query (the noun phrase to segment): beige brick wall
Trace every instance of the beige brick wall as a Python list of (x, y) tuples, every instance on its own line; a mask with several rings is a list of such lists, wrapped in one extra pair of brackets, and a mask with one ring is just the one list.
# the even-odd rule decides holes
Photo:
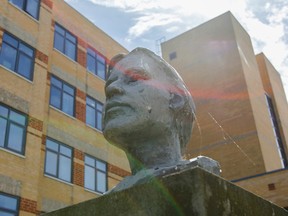
[[(265, 172), (265, 166), (258, 135), (254, 113), (255, 111), (252, 106), (251, 90), (247, 86), (247, 82), (246, 75), (244, 71), (242, 58), (240, 55), (239, 47), (248, 46), (249, 51), (249, 55), (251, 55), (252, 46), (247, 35), (241, 35), (243, 30), (236, 26), (235, 27), (234, 18), (229, 11), (227, 13), (205, 23), (181, 35), (162, 44), (162, 50), (163, 56), (171, 65), (175, 67), (183, 78), (189, 89), (196, 103), (196, 114), (198, 122), (194, 127), (191, 141), (187, 150), (188, 157), (194, 157), (200, 154), (211, 157), (218, 160), (223, 169), (223, 175), (225, 178), (232, 179), (263, 172)], [(244, 44), (239, 44), (239, 40), (236, 36), (243, 37), (244, 42), (248, 40), (248, 45)], [(169, 56), (172, 52), (176, 52), (177, 58), (170, 61)], [(256, 65), (255, 57), (246, 60)], [(240, 33), (236, 33), (235, 28), (239, 29)], [(254, 152), (246, 152), (251, 148)]]
[[(20, 215), (34, 215), (42, 211), (48, 211), (100, 196), (84, 189), (84, 166), (83, 155), (87, 153), (97, 158), (107, 162), (108, 184), (109, 188), (113, 187), (125, 176), (130, 172), (128, 162), (124, 153), (107, 142), (100, 131), (87, 126), (85, 122), (86, 114), (86, 94), (102, 102), (105, 100), (104, 89), (105, 81), (88, 72), (86, 68), (86, 47), (91, 47), (107, 58), (107, 65), (110, 58), (119, 53), (128, 51), (77, 12), (62, 0), (42, 0), (39, 21), (33, 18), (7, 1), (1, 2), (0, 15), (0, 47), (2, 43), (3, 32), (7, 31), (31, 46), (35, 49), (34, 81), (29, 81), (0, 65), (0, 71), (1, 75), (0, 102), (28, 115), (28, 123), (25, 155), (21, 156), (0, 148), (0, 192), (4, 192), (21, 197), (20, 206)], [(45, 145), (46, 137), (50, 137), (74, 148), (73, 169), (74, 173), (72, 183), (65, 183), (44, 175)], [(50, 78), (52, 74), (57, 76), (76, 88), (76, 117), (71, 117), (56, 109), (49, 106), (50, 90)], [(78, 56), (75, 62), (53, 48), (54, 32), (55, 21), (75, 35), (78, 41)]]
[(235, 182), (235, 184), (247, 190), (272, 202), (273, 203), (282, 207), (288, 207), (288, 200), (287, 196), (288, 192), (288, 185), (287, 181), (288, 175), (288, 171), (286, 170), (280, 170), (275, 172), (269, 173), (263, 175), (257, 176), (243, 180)]

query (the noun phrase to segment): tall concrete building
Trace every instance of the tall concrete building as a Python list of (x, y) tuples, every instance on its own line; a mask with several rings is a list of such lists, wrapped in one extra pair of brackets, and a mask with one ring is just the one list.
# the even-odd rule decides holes
[(222, 176), (227, 179), (232, 180), (241, 186), (284, 207), (288, 207), (288, 183), (282, 180), (288, 177), (287, 164), (288, 118), (288, 106), (280, 76), (266, 57), (262, 53), (255, 56), (249, 35), (247, 33), (230, 12), (226, 13), (172, 39), (161, 44), (163, 58), (176, 68), (186, 83), (196, 103), (196, 113), (197, 121), (193, 130), (191, 142), (187, 148), (187, 158), (203, 155), (211, 157), (219, 162), (222, 168)]
[(129, 174), (129, 166), (124, 153), (118, 149), (108, 144), (102, 135), (101, 126), (102, 105), (105, 99), (104, 91), (105, 75), (109, 61), (114, 55), (127, 50), (77, 12), (62, 0), (26, 0), (20, 1), (6, 0), (0, 2), (0, 143), (0, 215), (35, 215), (39, 213), (49, 211), (99, 196), (119, 182), (123, 177)]

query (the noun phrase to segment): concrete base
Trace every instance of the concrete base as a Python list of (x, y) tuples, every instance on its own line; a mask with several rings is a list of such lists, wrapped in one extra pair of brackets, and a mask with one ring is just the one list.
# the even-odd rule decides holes
[(158, 216), (177, 215), (181, 216), (185, 215), (194, 216), (214, 216), (219, 215), (223, 216), (227, 215), (266, 216), (288, 216), (288, 212), (281, 208), (225, 180), (198, 167), (189, 170), (175, 173), (164, 176), (159, 179), (154, 179), (147, 183), (136, 186), (122, 191), (109, 194), (96, 199), (91, 200), (62, 209), (49, 213), (44, 216), (90, 216), (95, 215), (116, 216)]

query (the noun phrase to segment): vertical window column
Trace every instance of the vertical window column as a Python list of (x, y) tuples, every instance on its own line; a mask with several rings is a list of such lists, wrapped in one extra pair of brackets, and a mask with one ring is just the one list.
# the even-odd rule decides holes
[(0, 193), (0, 215), (7, 216), (18, 216), (19, 212), (19, 197), (14, 196), (3, 193)]
[(25, 149), (26, 138), (27, 124), (27, 116), (6, 106), (0, 104), (0, 147), (20, 154), (24, 155)]
[(58, 50), (73, 60), (76, 61), (76, 56), (77, 40), (75, 36), (73, 35), (68, 31), (59, 25), (57, 24), (55, 24), (54, 41), (54, 48)]
[(39, 18), (40, 4), (40, 0), (9, 0), (9, 2), (10, 2), (16, 6), (30, 15), (34, 18), (38, 20)]
[(32, 81), (33, 80), (34, 62), (35, 57), (34, 54), (34, 49), (29, 46), (13, 36), (7, 33), (4, 33), (3, 38), (1, 51), (0, 56), (0, 64), (7, 68), (28, 79)]
[(282, 165), (283, 168), (287, 167), (287, 159), (284, 147), (281, 136), (280, 131), (280, 130), (277, 119), (276, 115), (272, 101), (272, 99), (266, 93), (265, 95), (267, 104), (269, 113), (270, 114), (270, 118), (273, 130), (276, 141), (277, 146), (279, 154), (281, 159)]
[(89, 48), (87, 50), (87, 70), (91, 72), (97, 76), (104, 80), (106, 79), (106, 62), (105, 58), (97, 53), (93, 50)]
[(101, 131), (102, 131), (102, 112), (103, 104), (99, 102), (91, 97), (87, 96), (86, 99), (86, 123), (91, 126)]
[(84, 187), (90, 190), (95, 191), (101, 193), (103, 193), (107, 191), (107, 165), (106, 163), (91, 156), (85, 155), (85, 172), (84, 183)]
[(59, 79), (54, 76), (51, 76), (51, 80), (50, 99), (50, 105), (64, 112), (69, 115), (74, 116), (75, 114), (74, 109), (75, 111), (75, 88), (71, 86), (63, 81)]
[(72, 152), (73, 154), (72, 148), (56, 141), (49, 138), (47, 138), (46, 141), (46, 147), (45, 168), (45, 174), (57, 178), (67, 182), (71, 182), (72, 178)]

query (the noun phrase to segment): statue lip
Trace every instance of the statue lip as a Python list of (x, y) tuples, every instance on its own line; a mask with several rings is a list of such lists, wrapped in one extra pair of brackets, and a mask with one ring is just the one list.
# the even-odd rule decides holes
[(112, 109), (115, 108), (123, 107), (127, 107), (132, 108), (130, 105), (122, 102), (114, 101), (110, 101), (112, 102), (108, 102), (105, 106), (105, 108), (106, 112), (107, 112)]

